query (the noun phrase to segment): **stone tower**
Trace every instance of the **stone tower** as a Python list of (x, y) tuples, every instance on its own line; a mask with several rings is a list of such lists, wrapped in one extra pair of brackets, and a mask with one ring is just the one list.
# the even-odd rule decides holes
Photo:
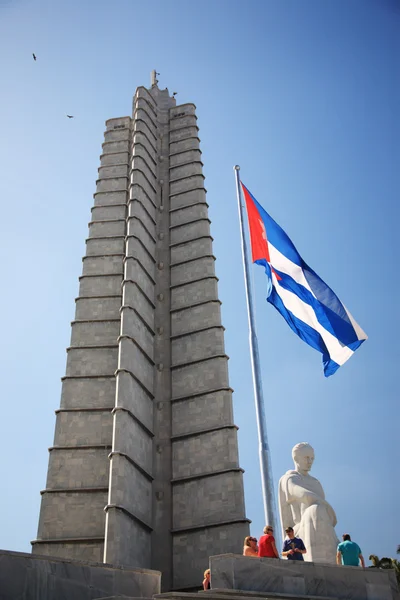
[(56, 413), (55, 440), (50, 452), (47, 482), (42, 498), (37, 540), (32, 542), (34, 553), (162, 570), (163, 589), (188, 589), (198, 587), (210, 555), (240, 551), (249, 529), (245, 514), (242, 472), (238, 460), (237, 428), (233, 423), (232, 394), (228, 379), (228, 358), (225, 353), (212, 245), (194, 104), (177, 105), (166, 89), (160, 91), (153, 71), (151, 88), (138, 87), (133, 102), (133, 117), (108, 119), (79, 291), (59, 409)]

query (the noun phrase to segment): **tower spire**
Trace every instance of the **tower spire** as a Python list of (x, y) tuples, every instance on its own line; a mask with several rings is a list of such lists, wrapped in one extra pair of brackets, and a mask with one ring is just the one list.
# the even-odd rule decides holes
[(155, 71), (157, 70), (152, 70), (151, 73), (151, 86), (154, 86), (158, 84), (157, 74), (158, 75), (160, 75), (161, 74)]

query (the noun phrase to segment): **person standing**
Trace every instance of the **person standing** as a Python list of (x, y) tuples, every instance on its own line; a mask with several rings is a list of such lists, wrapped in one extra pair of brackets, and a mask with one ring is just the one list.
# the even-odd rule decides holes
[(360, 547), (355, 542), (351, 541), (351, 538), (349, 534), (342, 534), (343, 543), (338, 544), (337, 551), (336, 561), (338, 565), (353, 566), (359, 566), (359, 562), (364, 569), (365, 567), (365, 562)]
[(265, 535), (261, 536), (258, 543), (258, 557), (279, 558), (279, 554), (276, 548), (275, 539), (273, 533), (273, 528), (267, 525), (263, 530)]
[(258, 557), (258, 553), (257, 538), (255, 538), (251, 536), (246, 536), (244, 540), (243, 555), (243, 556)]
[(283, 545), (282, 556), (286, 557), (289, 560), (297, 560), (304, 561), (303, 556), (307, 551), (303, 542), (301, 538), (295, 537), (293, 527), (286, 527), (285, 532), (287, 535), (287, 539), (285, 540)]

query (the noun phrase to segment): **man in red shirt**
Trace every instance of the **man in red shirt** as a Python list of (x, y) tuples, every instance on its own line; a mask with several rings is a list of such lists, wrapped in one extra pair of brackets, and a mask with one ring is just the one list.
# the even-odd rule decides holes
[(258, 557), (278, 558), (279, 560), (279, 555), (275, 543), (275, 539), (273, 535), (273, 528), (270, 526), (266, 526), (264, 529), (264, 535), (260, 537), (258, 544)]

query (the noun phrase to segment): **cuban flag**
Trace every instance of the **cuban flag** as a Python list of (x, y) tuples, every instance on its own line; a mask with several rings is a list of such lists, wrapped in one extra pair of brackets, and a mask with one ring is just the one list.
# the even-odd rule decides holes
[(333, 291), (304, 261), (287, 235), (262, 207), (245, 186), (241, 183), (247, 209), (253, 262), (264, 266), (269, 282), (267, 299), (280, 313), (294, 332), (304, 341), (323, 355), (324, 373), (326, 377), (331, 375), (351, 357), (367, 336)]

